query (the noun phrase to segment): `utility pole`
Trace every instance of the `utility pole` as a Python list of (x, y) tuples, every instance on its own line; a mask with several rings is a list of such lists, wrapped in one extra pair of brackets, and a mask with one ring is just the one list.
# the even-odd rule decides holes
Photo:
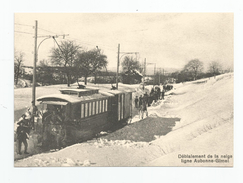
[(36, 19), (35, 24), (35, 31), (34, 44), (35, 42), (34, 51), (34, 56), (33, 71), (33, 75), (32, 90), (32, 105), (35, 106), (35, 102), (36, 86), (36, 70), (37, 54), (37, 34), (38, 26), (38, 22)]
[(161, 69), (160, 67), (159, 76), (159, 86), (160, 84), (160, 79)]
[(156, 62), (154, 65), (154, 86), (156, 83), (155, 81), (156, 77)]
[(146, 59), (145, 57), (144, 64), (144, 69), (143, 82), (143, 91), (145, 88), (145, 82), (146, 68)]
[(119, 57), (120, 48), (120, 44), (118, 44), (118, 50), (117, 63), (117, 67), (116, 80), (116, 89), (118, 89), (118, 80), (119, 66), (119, 59), (120, 55)]

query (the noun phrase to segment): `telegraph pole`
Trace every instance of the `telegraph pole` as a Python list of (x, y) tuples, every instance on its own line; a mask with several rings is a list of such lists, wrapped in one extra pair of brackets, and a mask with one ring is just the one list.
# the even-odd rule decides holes
[(34, 51), (34, 56), (33, 71), (33, 75), (32, 90), (32, 105), (35, 106), (35, 101), (36, 87), (35, 89), (36, 85), (36, 70), (37, 54), (37, 34), (38, 26), (38, 22), (36, 19), (35, 24), (35, 31), (34, 44), (35, 42)]
[(117, 63), (117, 67), (116, 80), (116, 89), (118, 89), (118, 80), (119, 66), (119, 59), (120, 55), (119, 57), (120, 48), (120, 44), (118, 44), (118, 52)]
[[(69, 34), (58, 35), (50, 36), (52, 35), (46, 36), (38, 36), (37, 29), (38, 31), (38, 21), (35, 21), (35, 32), (34, 43), (35, 41), (34, 55), (33, 72), (33, 76), (32, 93), (32, 103), (33, 101), (32, 105), (35, 106), (36, 90), (36, 65), (38, 58), (38, 51), (41, 44), (46, 40), (50, 38), (53, 38), (55, 40), (60, 50), (62, 51), (59, 46), (56, 40), (55, 39), (55, 37), (63, 36), (64, 39), (66, 35), (67, 37), (68, 35)], [(40, 37), (44, 38), (39, 44), (37, 48), (37, 38), (42, 38)]]
[(154, 86), (156, 83), (155, 81), (156, 77), (156, 62), (154, 65)]

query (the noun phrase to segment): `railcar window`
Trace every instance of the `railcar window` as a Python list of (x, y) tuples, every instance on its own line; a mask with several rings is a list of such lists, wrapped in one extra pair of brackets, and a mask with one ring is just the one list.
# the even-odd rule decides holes
[(88, 103), (85, 103), (85, 117), (88, 117)]
[(98, 111), (99, 107), (99, 101), (96, 101), (96, 114), (100, 113), (99, 112), (99, 109)]
[(108, 104), (108, 100), (106, 98), (105, 103), (105, 111), (106, 113), (108, 106), (107, 108)]
[(100, 99), (99, 104), (99, 113), (103, 112), (102, 111), (101, 109), (102, 107), (102, 101)]
[(92, 107), (92, 115), (95, 115), (95, 102), (94, 100)]
[(89, 116), (93, 115), (92, 114), (92, 102), (89, 102)]
[(105, 106), (105, 100), (102, 100), (102, 112), (104, 112)]
[(84, 104), (81, 104), (81, 118), (84, 118)]

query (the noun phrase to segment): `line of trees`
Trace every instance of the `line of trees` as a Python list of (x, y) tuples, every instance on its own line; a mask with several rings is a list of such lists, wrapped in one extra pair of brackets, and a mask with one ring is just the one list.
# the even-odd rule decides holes
[[(50, 50), (50, 60), (41, 60), (38, 64), (36, 70), (37, 78), (37, 82), (44, 84), (55, 84), (66, 83), (68, 87), (73, 82), (78, 82), (78, 78), (83, 77), (85, 78), (85, 84), (87, 84), (87, 77), (93, 75), (96, 79), (97, 74), (102, 70), (100, 69), (106, 68), (108, 62), (107, 60), (107, 56), (103, 54), (101, 50), (96, 48), (91, 50), (85, 50), (79, 45), (72, 41), (66, 40), (67, 41), (62, 41), (58, 47)], [(25, 77), (24, 79), (32, 80), (32, 75), (24, 73), (23, 64), (24, 58), (24, 54), (21, 52), (15, 52), (14, 70), (15, 82), (16, 85), (20, 76)]]
[(87, 83), (87, 77), (91, 75), (92, 75), (96, 76), (99, 71), (103, 68), (107, 66), (108, 61), (107, 60), (107, 56), (102, 53), (100, 49), (95, 49), (97, 48), (87, 51), (81, 49), (83, 48), (76, 44), (72, 41), (65, 41), (61, 42), (61, 45), (57, 48), (53, 48), (51, 51), (51, 61), (54, 66), (64, 67), (63, 68), (63, 72), (66, 74), (67, 84), (69, 87), (73, 78), (74, 79), (78, 82), (78, 78), (84, 76), (85, 78), (85, 86)]
[[(94, 76), (94, 83), (107, 83), (116, 82), (115, 73), (110, 73), (104, 74), (106, 67), (108, 63), (107, 58), (100, 49), (96, 48), (89, 50), (85, 50), (79, 45), (72, 41), (66, 40), (68, 41), (62, 41), (58, 47), (50, 50), (50, 60), (41, 60), (38, 64), (36, 71), (37, 77), (37, 81), (43, 85), (50, 84), (61, 84), (66, 83), (69, 87), (72, 82), (79, 82), (79, 77), (84, 77), (84, 83), (87, 84), (87, 78), (90, 76)], [(173, 72), (168, 76), (163, 76), (157, 72), (155, 75), (153, 83), (156, 84), (163, 83), (170, 78), (174, 78), (178, 82), (190, 81), (206, 77), (212, 77), (228, 71), (223, 70), (222, 66), (219, 62), (215, 61), (210, 62), (209, 66), (206, 72), (203, 72), (204, 64), (198, 59), (193, 59), (188, 62), (181, 71)], [(141, 82), (141, 76), (138, 72), (143, 73), (143, 68), (137, 59), (130, 56), (125, 56), (121, 64), (122, 66), (122, 73), (118, 80), (124, 82), (122, 83), (132, 84)], [(16, 86), (21, 77), (32, 81), (32, 74), (27, 74), (23, 68), (24, 57), (24, 53), (22, 52), (15, 51), (14, 60), (14, 77)]]
[(223, 71), (222, 66), (219, 62), (215, 61), (210, 62), (208, 67), (205, 72), (203, 72), (204, 68), (204, 63), (198, 59), (193, 59), (188, 62), (181, 71), (178, 71), (170, 74), (171, 77), (175, 78), (178, 83), (188, 81), (192, 81), (198, 79), (215, 76), (223, 73), (228, 72), (228, 70), (224, 70)]

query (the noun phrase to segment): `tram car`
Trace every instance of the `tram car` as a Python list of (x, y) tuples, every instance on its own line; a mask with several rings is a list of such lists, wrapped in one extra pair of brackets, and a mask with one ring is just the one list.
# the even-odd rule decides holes
[(132, 115), (132, 91), (127, 90), (123, 91), (115, 90), (105, 90), (101, 91), (96, 88), (90, 88), (76, 89), (61, 89), (59, 94), (48, 95), (37, 98), (37, 100), (41, 105), (41, 110), (43, 110), (42, 124), (43, 134), (43, 140), (42, 144), (46, 144), (50, 143), (50, 137), (55, 138), (60, 138), (56, 141), (60, 141), (61, 145), (64, 146), (75, 143), (85, 141), (92, 138), (101, 131), (107, 130), (120, 123), (122, 123), (129, 119)]

